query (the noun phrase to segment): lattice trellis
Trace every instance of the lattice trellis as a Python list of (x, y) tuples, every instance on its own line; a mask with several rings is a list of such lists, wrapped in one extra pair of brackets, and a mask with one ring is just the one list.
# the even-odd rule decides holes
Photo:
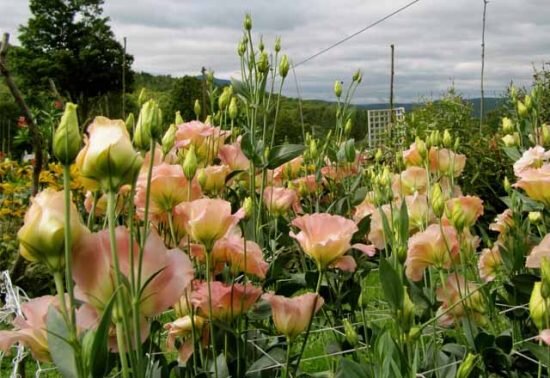
[[(392, 122), (390, 109), (368, 110), (368, 144), (370, 148), (378, 147), (387, 144), (388, 138), (397, 136), (391, 136), (391, 132)], [(402, 123), (404, 120), (405, 109), (403, 107), (393, 108), (394, 120), (394, 124)]]

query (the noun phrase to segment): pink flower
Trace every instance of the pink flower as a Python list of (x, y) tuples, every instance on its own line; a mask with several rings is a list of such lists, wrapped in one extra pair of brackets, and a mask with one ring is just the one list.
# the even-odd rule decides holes
[(329, 266), (329, 268), (332, 268), (341, 270), (341, 271), (353, 273), (356, 269), (357, 268), (357, 264), (353, 256), (349, 255), (345, 255), (338, 258), (332, 262)]
[(428, 181), (428, 172), (424, 168), (412, 166), (402, 172), (398, 175), (395, 175), (392, 181), (392, 189), (395, 196), (402, 196), (411, 195), (417, 192), (423, 194), (426, 192)]
[(515, 162), (513, 166), (514, 172), (516, 176), (520, 176), (526, 170), (530, 168), (540, 168), (543, 164), (550, 156), (550, 151), (546, 152), (543, 147), (539, 146), (535, 146), (525, 151), (520, 159)]
[(308, 293), (298, 296), (290, 298), (269, 293), (262, 297), (271, 304), (272, 310), (273, 321), (277, 330), (291, 340), (295, 339), (299, 335), (306, 330), (314, 314), (317, 313), (324, 303), (323, 298), (315, 293)]
[(187, 220), (185, 227), (189, 236), (195, 241), (205, 245), (209, 251), (215, 242), (225, 236), (232, 226), (236, 225), (244, 215), (244, 211), (239, 211), (233, 215), (231, 212), (231, 204), (225, 200), (204, 198), (177, 205)]
[(429, 152), (430, 172), (438, 172), (440, 175), (457, 177), (461, 175), (462, 171), (464, 170), (466, 159), (465, 155), (457, 154), (450, 150), (443, 148), (444, 149), (439, 149), (435, 147), (432, 147)]
[(547, 345), (550, 346), (550, 329), (545, 329), (540, 332), (538, 337), (537, 338), (542, 341)]
[(483, 201), (479, 197), (473, 196), (462, 196), (457, 198), (453, 198), (446, 201), (445, 206), (445, 214), (448, 219), (452, 221), (453, 219), (453, 211), (454, 207), (458, 204), (459, 205), (463, 215), (462, 219), (464, 223), (464, 227), (467, 228), (472, 227), (480, 216), (483, 215)]
[(316, 213), (314, 214), (308, 214), (294, 219), (291, 224), (301, 230), (297, 235), (292, 231), (288, 234), (298, 241), (304, 252), (312, 258), (317, 264), (320, 269), (324, 269), (335, 260), (346, 253), (351, 247), (350, 243), (353, 235), (358, 229), (356, 225), (353, 221), (337, 215), (332, 215), (324, 213)]
[(413, 166), (422, 166), (422, 162), (423, 160), (417, 147), (416, 143), (412, 143), (409, 149), (404, 151), (403, 152), (403, 159), (405, 163), (408, 167)]
[(522, 189), (526, 192), (527, 196), (534, 200), (542, 202), (547, 206), (550, 206), (550, 164), (545, 164), (539, 168), (530, 168), (523, 170), (520, 174), (519, 179), (514, 186)]
[(303, 196), (316, 193), (321, 187), (320, 183), (316, 179), (315, 175), (309, 175), (297, 178), (292, 181), (292, 184), (297, 188), (300, 195)]
[[(170, 307), (180, 298), (194, 276), (192, 264), (187, 255), (178, 249), (167, 250), (158, 234), (153, 230), (148, 236), (144, 249), (141, 281), (144, 285), (150, 278), (154, 277), (143, 290), (140, 308), (143, 316), (153, 316), (160, 313)], [(95, 233), (85, 235), (73, 249), (73, 277), (76, 284), (76, 290), (85, 301), (101, 312), (115, 290), (114, 271), (111, 262), (111, 249), (109, 240), (108, 229)], [(117, 250), (121, 272), (124, 276), (129, 277), (130, 273), (130, 236), (128, 230), (121, 226), (116, 229)], [(137, 262), (139, 250), (137, 243), (133, 241), (133, 261)], [(137, 277), (138, 267), (136, 262), (133, 269)]]
[(299, 156), (276, 168), (274, 171), (273, 179), (276, 181), (279, 180), (283, 181), (284, 180), (291, 180), (296, 178), (299, 176), (304, 164), (304, 160), (302, 156)]
[(409, 229), (423, 229), (425, 225), (430, 223), (434, 219), (434, 215), (430, 208), (428, 204), (428, 200), (426, 195), (416, 193), (411, 196), (406, 196), (405, 199), (407, 206), (409, 221)]
[[(189, 182), (185, 176), (180, 165), (171, 165), (166, 163), (162, 163), (153, 167), (150, 188), (150, 195), (149, 214), (153, 217), (158, 217), (173, 210), (179, 203), (186, 201), (190, 201), (201, 197), (202, 193), (200, 187), (194, 179), (191, 184), (191, 192), (189, 192)], [(147, 172), (139, 176), (136, 185), (135, 205), (138, 214), (143, 217), (146, 205), (147, 183)]]
[(494, 222), (489, 225), (489, 229), (503, 234), (511, 227), (513, 226), (513, 213), (511, 209), (507, 209), (502, 213), (497, 215)]
[(294, 190), (281, 187), (275, 187), (269, 186), (264, 189), (263, 198), (264, 203), (270, 213), (274, 214), (275, 216), (280, 215), (284, 215), (289, 211), (291, 207), (297, 212), (301, 211), (299, 199), (297, 194)]
[(379, 209), (375, 209), (372, 215), (371, 219), (369, 232), (367, 238), (377, 249), (381, 250), (385, 249), (386, 243), (384, 233), (384, 229), (382, 217), (381, 212), (384, 214), (389, 223), (391, 228), (392, 220), (391, 208), (389, 204), (385, 204)]
[(425, 268), (429, 266), (433, 266), (446, 269), (450, 268), (452, 261), (459, 252), (459, 245), (456, 230), (450, 226), (441, 226), (437, 224), (432, 224), (424, 231), (416, 233), (409, 239), (407, 257), (405, 262), (406, 270), (406, 276), (413, 281), (418, 281), (422, 279)]
[(440, 287), (436, 290), (436, 299), (442, 303), (436, 314), (439, 316), (438, 323), (443, 326), (449, 326), (466, 315), (472, 316), (475, 321), (482, 323), (484, 310), (486, 306), (480, 292), (478, 290), (478, 285), (472, 282), (467, 281), (460, 275), (453, 273), (448, 276), (444, 286)]
[(0, 350), (7, 354), (15, 343), (21, 343), (26, 347), (30, 349), (34, 359), (44, 362), (51, 361), (47, 338), (46, 323), (48, 311), (50, 306), (59, 307), (59, 302), (57, 297), (49, 295), (32, 299), (21, 305), (23, 316), (17, 315), (13, 321), (14, 330), (8, 331), (0, 331)]
[(226, 177), (230, 172), (230, 168), (225, 165), (218, 165), (214, 166), (210, 165), (197, 171), (197, 176), (201, 187), (205, 192), (217, 194), (225, 187), (226, 183)]
[(364, 218), (368, 216), (373, 214), (377, 209), (374, 203), (374, 192), (370, 190), (366, 195), (364, 199), (360, 204), (356, 206), (355, 211), (353, 216), (353, 220), (358, 223)]
[(176, 133), (176, 147), (181, 148), (187, 148), (191, 145), (195, 145), (195, 151), (199, 160), (209, 162), (218, 155), (218, 149), (224, 144), (224, 140), (229, 136), (229, 131), (223, 131), (218, 127), (211, 126), (198, 121), (192, 121), (178, 125), (178, 129)]
[(221, 161), (226, 165), (230, 167), (232, 171), (241, 170), (248, 170), (250, 166), (250, 162), (248, 158), (243, 154), (241, 147), (241, 137), (239, 137), (236, 142), (231, 145), (225, 145), (221, 146), (219, 150), (218, 155)]
[(194, 351), (193, 338), (192, 340), (193, 328), (197, 335), (202, 335), (201, 340), (202, 346), (206, 346), (208, 342), (208, 327), (204, 327), (205, 323), (205, 319), (198, 316), (192, 317), (186, 314), (186, 316), (179, 318), (172, 322), (164, 325), (164, 329), (168, 331), (167, 340), (167, 346), (169, 350), (176, 349), (176, 339), (180, 340), (178, 351), (178, 361), (181, 363), (186, 363)]
[(540, 268), (541, 266), (542, 259), (545, 258), (550, 260), (550, 234), (547, 234), (539, 244), (533, 248), (526, 260), (525, 266), (528, 268)]
[(487, 282), (494, 280), (502, 264), (502, 257), (497, 243), (491, 249), (487, 248), (483, 249), (478, 261), (478, 268), (481, 279)]
[[(246, 313), (256, 302), (262, 293), (261, 289), (249, 283), (244, 285), (236, 283), (232, 285), (227, 285), (218, 281), (213, 281), (210, 283), (212, 296), (211, 295), (212, 315), (212, 319), (228, 322), (241, 315)], [(191, 295), (191, 301), (194, 307), (198, 309), (198, 314), (205, 317), (209, 317), (209, 307), (208, 282), (200, 282)]]
[(243, 238), (235, 235), (232, 235), (225, 238), (218, 240), (214, 245), (212, 253), (212, 258), (216, 266), (219, 263), (227, 263), (233, 273), (244, 272), (255, 276), (261, 279), (265, 279), (269, 266), (265, 261), (260, 246), (256, 243), (252, 241), (247, 241)]

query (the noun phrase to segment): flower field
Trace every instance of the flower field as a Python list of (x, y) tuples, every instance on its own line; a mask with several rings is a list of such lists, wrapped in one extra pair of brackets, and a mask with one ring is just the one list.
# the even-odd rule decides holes
[[(124, 120), (98, 116), (86, 124), (79, 122), (77, 105), (68, 102), (51, 138), (51, 161), (40, 177), (40, 192), (28, 199), (32, 166), (5, 159), (0, 165), (0, 207), (3, 255), (12, 263), (18, 256), (37, 269), (44, 284), (39, 295), (29, 297), (4, 283), (1, 338), (2, 376), (29, 375), (76, 377), (536, 377), (550, 376), (550, 230), (550, 126), (544, 118), (543, 88), (536, 86), (527, 94), (512, 88), (508, 95), (511, 108), (491, 135), (470, 135), (471, 141), (453, 130), (433, 128), (408, 130), (402, 142), (370, 150), (351, 137), (354, 92), (363, 79), (358, 70), (346, 85), (335, 82), (336, 122), (327, 135), (318, 136), (302, 124), (301, 140), (275, 144), (281, 93), (291, 66), (278, 41), (270, 53), (253, 39), (251, 20), (247, 15), (238, 51), (242, 77), (223, 88), (215, 85), (212, 72), (206, 78), (209, 108), (205, 119), (199, 100), (195, 104), (195, 119), (184, 120), (178, 112), (167, 125), (157, 99), (140, 95), (139, 113)], [(507, 172), (498, 192), (473, 193), (472, 167), (498, 154), (504, 162), (493, 169)], [(491, 140), (491, 147), (475, 148), (475, 140)]]

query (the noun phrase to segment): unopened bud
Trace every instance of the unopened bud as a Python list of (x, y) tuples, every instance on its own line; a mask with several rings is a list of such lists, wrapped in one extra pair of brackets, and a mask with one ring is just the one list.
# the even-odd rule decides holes
[(164, 155), (168, 154), (172, 149), (174, 147), (176, 134), (177, 130), (177, 126), (175, 124), (171, 124), (170, 126), (164, 135), (162, 139), (162, 150)]
[(316, 158), (318, 154), (317, 143), (315, 139), (311, 139), (310, 143), (309, 144), (309, 150), (310, 156), (313, 160), (314, 159)]
[(345, 334), (346, 339), (351, 346), (356, 346), (359, 340), (358, 335), (350, 321), (347, 319), (343, 319), (343, 323)]
[(432, 209), (434, 213), (437, 218), (441, 218), (443, 214), (445, 207), (445, 202), (440, 184), (436, 182), (432, 187), (430, 195)]
[(235, 120), (238, 114), (237, 98), (236, 97), (232, 97), (229, 106), (229, 116), (231, 120)]
[(142, 88), (139, 94), (138, 99), (138, 106), (140, 107), (145, 103), (147, 99), (145, 98), (147, 97), (146, 90), (145, 88)]
[(211, 115), (208, 115), (204, 123), (207, 125), (213, 125), (213, 120)]
[(507, 176), (506, 178), (506, 175), (503, 181), (503, 186), (504, 190), (508, 193), (511, 193), (512, 189), (511, 183), (510, 182)]
[(526, 106), (524, 103), (518, 100), (517, 103), (517, 110), (518, 114), (520, 117), (524, 117), (527, 115), (528, 111), (527, 107)]
[(241, 42), (238, 44), (237, 51), (238, 55), (241, 57), (243, 56), (246, 51), (247, 46), (246, 43)]
[(289, 63), (287, 55), (283, 55), (279, 64), (279, 71), (280, 75), (282, 78), (286, 78), (287, 75), (289, 70)]
[(252, 28), (252, 21), (251, 16), (248, 12), (246, 15), (245, 13), (245, 17), (243, 22), (243, 26), (245, 30), (250, 31)]
[(362, 79), (362, 74), (360, 70), (358, 70), (353, 74), (352, 79), (352, 80), (358, 83), (358, 84), (361, 83)]
[(548, 257), (542, 257), (542, 258), (540, 262), (541, 276), (542, 283), (541, 288), (541, 293), (542, 297), (546, 299), (550, 298), (550, 261)]
[(501, 139), (503, 143), (506, 147), (512, 147), (516, 146), (516, 141), (513, 135), (509, 134), (508, 134), (501, 138)]
[(245, 214), (245, 218), (247, 219), (251, 217), (253, 213), (253, 207), (252, 198), (250, 197), (246, 197), (243, 202), (243, 209)]
[(160, 138), (162, 131), (162, 113), (157, 103), (153, 100), (146, 101), (141, 108), (136, 127), (134, 138), (134, 143), (139, 149), (146, 150), (148, 149), (152, 140), (157, 140)]
[(258, 71), (265, 74), (266, 73), (268, 72), (269, 68), (269, 59), (268, 55), (265, 51), (260, 54), (257, 64)]
[(526, 95), (524, 99), (524, 103), (527, 110), (529, 110), (531, 109), (533, 104), (532, 97), (530, 95)]
[(546, 146), (550, 145), (550, 125), (546, 124), (544, 124), (541, 126), (542, 130), (542, 137), (544, 146)]
[(203, 188), (206, 186), (207, 180), (208, 178), (204, 169), (200, 169), (197, 176), (197, 180), (202, 188)]
[(403, 306), (401, 314), (401, 324), (404, 331), (408, 331), (414, 323), (415, 313), (415, 305), (411, 300), (408, 294), (406, 287), (403, 287), (404, 294), (403, 295)]
[(340, 99), (342, 92), (342, 82), (338, 80), (334, 82), (334, 93), (338, 99), (339, 97)]
[(196, 98), (194, 105), (194, 111), (197, 121), (200, 117), (201, 113), (201, 105), (199, 100), (197, 99)]
[(195, 176), (198, 164), (194, 146), (192, 144), (185, 156), (184, 162), (183, 165), (183, 169), (185, 177), (189, 180), (192, 180)]
[(456, 374), (456, 378), (468, 378), (477, 364), (481, 356), (468, 353), (466, 357), (460, 365), (460, 366)]
[(260, 41), (259, 42), (258, 49), (261, 53), (262, 52), (265, 50), (265, 46), (263, 41), (263, 37), (261, 35), (260, 37)]
[(218, 105), (221, 110), (225, 110), (229, 104), (231, 98), (233, 93), (232, 87), (230, 86), (225, 86), (218, 100)]
[(443, 134), (443, 138), (442, 140), (444, 147), (449, 148), (451, 148), (452, 144), (452, 137), (448, 129), (445, 129)]
[(210, 87), (211, 86), (214, 84), (214, 71), (212, 70), (208, 70), (206, 76), (207, 83)]
[(456, 201), (452, 207), (452, 211), (446, 216), (450, 218), (451, 222), (458, 232), (461, 233), (463, 230), (465, 226), (465, 216), (464, 211), (460, 203), (461, 202)]
[(533, 224), (537, 224), (541, 222), (542, 218), (542, 216), (541, 212), (537, 211), (531, 211), (533, 212), (529, 212), (528, 217), (529, 221)]
[(513, 132), (514, 128), (513, 123), (511, 119), (507, 117), (503, 117), (501, 121), (502, 129), (504, 133), (509, 134)]
[(454, 145), (454, 150), (456, 153), (459, 149), (460, 145), (460, 138), (458, 137), (456, 137)]
[(423, 161), (424, 159), (424, 162), (428, 155), (428, 152), (426, 144), (423, 140), (418, 137), (415, 140), (415, 142), (416, 148), (418, 152), (422, 159)]
[(529, 308), (530, 316), (533, 322), (537, 327), (540, 330), (547, 328), (546, 324), (547, 316), (547, 309), (550, 308), (550, 303), (542, 295), (542, 282), (535, 282), (532, 291), (529, 303)]
[(274, 47), (274, 51), (278, 53), (279, 51), (280, 53), (281, 47), (281, 39), (280, 37), (276, 37)]
[(439, 131), (440, 130), (435, 130), (433, 131), (432, 131), (429, 138), (431, 146), (439, 146), (441, 142), (441, 135)]
[(134, 131), (135, 125), (135, 118), (133, 113), (130, 113), (126, 119), (125, 123), (126, 127), (126, 128), (131, 135)]
[(382, 160), (383, 156), (382, 150), (379, 147), (376, 152), (374, 157), (376, 162), (380, 162)]
[(344, 129), (344, 131), (346, 135), (349, 135), (352, 129), (353, 125), (351, 118), (347, 120)]
[(180, 111), (177, 111), (175, 115), (175, 125), (179, 125), (184, 123), (184, 121), (181, 115)]
[(81, 138), (78, 122), (77, 111), (77, 105), (69, 102), (65, 104), (65, 110), (61, 118), (59, 125), (56, 130), (53, 139), (53, 152), (56, 158), (64, 165), (69, 165), (73, 162), (80, 150)]

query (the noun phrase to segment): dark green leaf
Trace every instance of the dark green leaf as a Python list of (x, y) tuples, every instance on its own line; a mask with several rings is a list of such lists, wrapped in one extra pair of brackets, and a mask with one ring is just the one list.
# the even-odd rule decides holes
[(403, 304), (404, 292), (403, 286), (399, 275), (389, 262), (385, 259), (380, 260), (380, 279), (384, 294), (385, 298), (389, 303), (393, 310), (397, 311), (402, 308)]
[(340, 359), (340, 363), (335, 375), (335, 378), (362, 378), (367, 377), (370, 375), (368, 370), (365, 365), (360, 364), (354, 361), (343, 358)]
[(268, 158), (267, 167), (269, 169), (274, 169), (301, 155), (305, 149), (305, 146), (297, 144), (285, 144), (283, 145), (275, 146), (270, 150)]
[(67, 377), (78, 377), (76, 366), (75, 356), (73, 348), (68, 342), (70, 338), (70, 332), (64, 319), (60, 312), (54, 306), (50, 306), (47, 317), (48, 345), (52, 359), (62, 376)]
[(97, 328), (94, 332), (95, 333), (91, 349), (89, 352), (88, 363), (89, 364), (92, 377), (99, 378), (106, 376), (109, 371), (105, 371), (107, 365), (105, 362), (108, 358), (108, 345), (109, 329), (111, 322), (112, 309), (116, 298), (116, 293), (114, 293), (104, 309), (101, 319)]

